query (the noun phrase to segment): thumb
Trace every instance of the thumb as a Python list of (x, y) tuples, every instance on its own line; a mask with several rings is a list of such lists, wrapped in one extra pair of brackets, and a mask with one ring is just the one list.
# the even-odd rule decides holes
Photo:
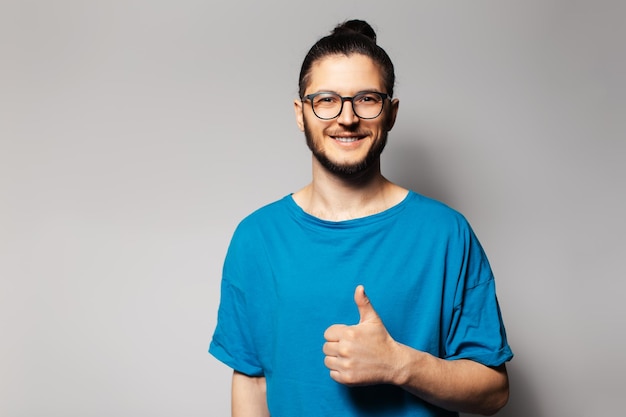
[(360, 318), (359, 324), (361, 323), (375, 321), (380, 321), (380, 318), (371, 303), (368, 297), (365, 292), (363, 285), (358, 285), (355, 290), (354, 299), (357, 306), (359, 312)]

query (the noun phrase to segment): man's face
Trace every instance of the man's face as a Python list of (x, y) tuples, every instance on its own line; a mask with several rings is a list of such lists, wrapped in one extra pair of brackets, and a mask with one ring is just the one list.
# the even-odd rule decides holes
[[(298, 99), (294, 102), (298, 126), (305, 134), (308, 145), (319, 164), (333, 173), (345, 176), (351, 176), (365, 170), (378, 160), (385, 146), (388, 132), (392, 128), (398, 108), (398, 102), (396, 98), (392, 101), (386, 101), (381, 115), (374, 119), (361, 119), (355, 115), (351, 103), (346, 101), (338, 118), (327, 120), (319, 119), (313, 112), (309, 101), (302, 102)], [(351, 96), (364, 91), (374, 91), (386, 93), (380, 69), (369, 57), (359, 54), (347, 55), (332, 55), (316, 62), (311, 69), (310, 81), (304, 95), (320, 92), (333, 92), (343, 96)]]

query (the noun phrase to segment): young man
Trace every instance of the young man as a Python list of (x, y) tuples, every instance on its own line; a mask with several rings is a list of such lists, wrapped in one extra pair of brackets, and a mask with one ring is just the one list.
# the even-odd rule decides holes
[(376, 44), (374, 30), (364, 21), (348, 21), (338, 26), (332, 34), (317, 41), (305, 58), (300, 75), (300, 98), (294, 102), (296, 120), (312, 152), (312, 181), (306, 187), (253, 213), (241, 222), (233, 236), (224, 266), (218, 323), (209, 351), (234, 370), (232, 385), (232, 415), (237, 417), (370, 416), (456, 416), (458, 411), (492, 415), (508, 401), (508, 380), (504, 363), (512, 358), (500, 316), (491, 269), (480, 244), (463, 216), (446, 206), (390, 182), (380, 174), (380, 155), (397, 116), (399, 100), (393, 98), (394, 70), (388, 55)]

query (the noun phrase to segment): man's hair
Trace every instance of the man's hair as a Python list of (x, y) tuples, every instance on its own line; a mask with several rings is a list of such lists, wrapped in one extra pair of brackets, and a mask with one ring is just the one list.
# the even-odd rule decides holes
[(387, 94), (393, 97), (393, 90), (395, 82), (395, 76), (393, 64), (387, 53), (381, 47), (376, 44), (376, 33), (368, 23), (362, 20), (348, 20), (336, 26), (331, 34), (320, 39), (311, 47), (302, 64), (299, 79), (299, 94), (302, 98), (310, 80), (311, 68), (316, 61), (331, 55), (343, 55), (360, 54), (369, 57), (380, 67)]

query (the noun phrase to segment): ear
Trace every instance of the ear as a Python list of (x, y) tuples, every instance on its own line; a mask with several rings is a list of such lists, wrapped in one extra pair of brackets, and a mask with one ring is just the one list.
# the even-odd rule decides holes
[(395, 124), (396, 119), (399, 108), (399, 99), (396, 98), (391, 100), (391, 104), (389, 114), (388, 112), (387, 131), (391, 131), (393, 127)]
[(302, 131), (304, 131), (304, 124), (303, 107), (303, 103), (299, 98), (295, 98), (297, 99), (294, 99), (294, 108), (297, 126)]

